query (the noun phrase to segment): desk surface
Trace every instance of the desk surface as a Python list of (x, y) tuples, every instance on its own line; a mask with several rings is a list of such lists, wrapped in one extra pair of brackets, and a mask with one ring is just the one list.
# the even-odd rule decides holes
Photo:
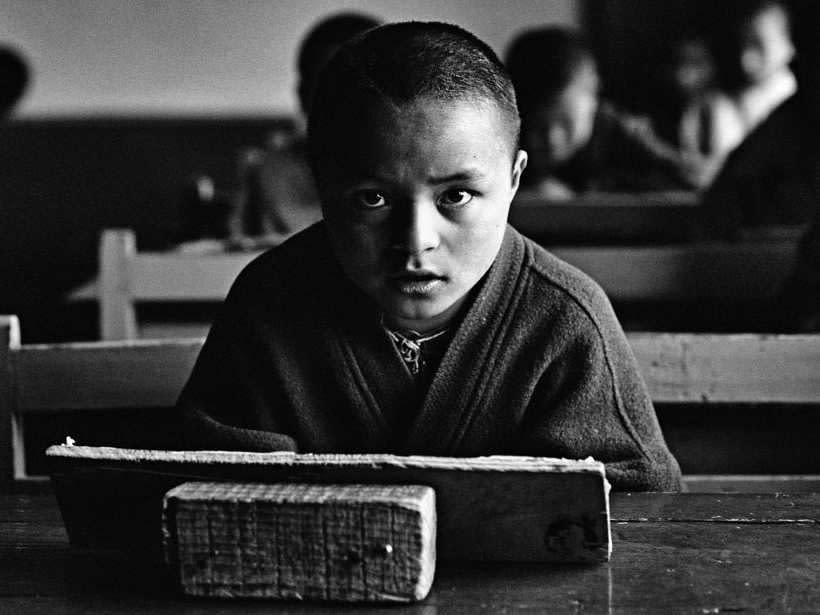
[(0, 613), (35, 615), (41, 613), (332, 613), (362, 610), (368, 613), (415, 613), (423, 615), (517, 612), (530, 613), (651, 613), (820, 612), (820, 494), (784, 495), (614, 494), (612, 498), (613, 556), (609, 564), (587, 566), (495, 565), (439, 565), (432, 592), (424, 602), (406, 607), (345, 607), (338, 605), (186, 599), (162, 587), (147, 588), (129, 566), (70, 550), (53, 495), (0, 495)]

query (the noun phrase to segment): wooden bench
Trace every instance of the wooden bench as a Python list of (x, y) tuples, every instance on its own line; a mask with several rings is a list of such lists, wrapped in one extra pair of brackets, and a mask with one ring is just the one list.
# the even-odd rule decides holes
[(509, 216), (510, 223), (524, 234), (546, 245), (581, 243), (608, 244), (626, 242), (637, 244), (652, 242), (674, 243), (691, 240), (700, 235), (706, 220), (697, 194), (689, 192), (625, 193), (589, 193), (564, 201), (546, 200), (537, 194), (520, 191), (513, 202)]
[[(77, 343), (49, 345), (21, 345), (19, 324), (14, 316), (0, 320), (0, 475), (5, 482), (33, 479), (26, 470), (25, 437), (25, 417), (49, 411), (122, 410), (133, 408), (167, 408), (173, 406), (203, 343), (201, 339)], [(706, 405), (717, 414), (725, 404), (820, 404), (820, 335), (713, 335), (636, 333), (628, 336), (655, 404), (682, 404), (684, 409)], [(691, 488), (699, 490), (739, 489), (754, 490), (820, 488), (820, 476), (709, 476), (687, 476)]]
[(99, 306), (99, 334), (101, 340), (125, 340), (138, 338), (192, 336), (205, 335), (208, 327), (202, 324), (185, 327), (140, 326), (137, 317), (137, 305), (141, 303), (161, 303), (218, 302), (223, 300), (236, 276), (259, 252), (236, 252), (188, 253), (181, 251), (157, 252), (138, 252), (135, 233), (127, 229), (108, 229), (102, 233), (98, 250), (99, 272), (96, 280), (73, 291), (69, 300), (95, 300)]
[[(796, 239), (782, 239), (762, 242), (718, 243), (630, 246), (558, 246), (550, 248), (553, 253), (584, 271), (599, 282), (613, 302), (715, 301), (722, 300), (757, 302), (773, 299), (792, 268), (796, 251)], [(138, 252), (134, 232), (127, 230), (107, 230), (102, 235), (100, 247), (100, 270), (97, 281), (75, 291), (72, 299), (98, 300), (100, 311), (100, 339), (115, 340), (175, 336), (199, 336), (207, 333), (207, 324), (184, 327), (177, 323), (169, 329), (159, 325), (139, 325), (136, 312), (138, 304), (186, 302), (215, 303), (222, 301), (236, 276), (260, 252), (221, 252), (202, 254), (178, 252)]]

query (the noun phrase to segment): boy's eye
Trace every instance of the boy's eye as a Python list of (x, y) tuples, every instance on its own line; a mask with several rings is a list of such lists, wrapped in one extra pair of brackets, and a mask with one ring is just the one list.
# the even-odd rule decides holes
[(368, 209), (373, 209), (385, 206), (387, 203), (386, 198), (383, 193), (382, 193), (377, 190), (361, 190), (356, 193), (354, 197), (356, 204)]
[(444, 192), (441, 196), (439, 200), (440, 205), (447, 207), (460, 207), (469, 203), (473, 198), (473, 194), (467, 190), (461, 189), (451, 189)]

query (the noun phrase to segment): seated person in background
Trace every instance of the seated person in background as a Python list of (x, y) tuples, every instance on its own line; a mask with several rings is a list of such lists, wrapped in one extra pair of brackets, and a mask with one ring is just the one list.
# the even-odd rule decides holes
[[(800, 57), (806, 61), (797, 63), (798, 75), (794, 77), (786, 62), (794, 53), (788, 28), (788, 17), (781, 5), (771, 2), (742, 3), (751, 17), (741, 20), (749, 37), (746, 51), (742, 56), (746, 76), (758, 75), (758, 84), (747, 87), (749, 100), (765, 100), (768, 115), (751, 123), (755, 128), (730, 155), (712, 184), (703, 196), (702, 205), (709, 218), (708, 235), (717, 238), (763, 237), (781, 234), (784, 230), (792, 234), (811, 221), (818, 205), (814, 186), (815, 162), (820, 142), (817, 137), (819, 121), (817, 111), (818, 68), (817, 18), (812, 16), (813, 3), (804, 4), (797, 40)], [(763, 106), (752, 104), (747, 107), (758, 111), (747, 116), (759, 118)], [(770, 93), (763, 87), (764, 82), (774, 84)], [(772, 110), (771, 106), (785, 96), (789, 97)], [(796, 79), (800, 83), (799, 92), (794, 84)]]
[(664, 101), (652, 116), (653, 126), (660, 138), (676, 147), (683, 157), (694, 165), (701, 164), (700, 187), (708, 185), (714, 178), (730, 151), (740, 143), (745, 133), (731, 99), (716, 87), (716, 69), (711, 52), (705, 40), (695, 33), (684, 33), (670, 49), (668, 59), (662, 63), (660, 80), (665, 91)]
[[(252, 148), (239, 153), (239, 188), (234, 198), (228, 223), (229, 242), (237, 247), (252, 248), (261, 245), (275, 245), (288, 236), (318, 221), (321, 217), (321, 210), (306, 156), (304, 135), (300, 129), (296, 134), (276, 132), (269, 135), (266, 149)], [(327, 18), (315, 26), (305, 37), (298, 54), (298, 99), (303, 115), (307, 113), (319, 73), (338, 47), (348, 39), (379, 24), (374, 18), (358, 14), (344, 13)]]
[(622, 115), (610, 104), (599, 99), (600, 80), (593, 55), (579, 33), (559, 27), (547, 27), (524, 32), (514, 40), (507, 54), (507, 65), (516, 89), (522, 122), (522, 145), (529, 155), (529, 164), (522, 188), (536, 191), (549, 199), (571, 198), (575, 194), (591, 190), (615, 191), (679, 190), (693, 187), (682, 158), (675, 149), (657, 138), (647, 120)]
[(791, 38), (789, 14), (785, 6), (775, 0), (739, 0), (729, 5), (733, 18), (729, 31), (720, 35), (716, 45), (718, 63), (725, 89), (733, 104), (741, 140), (758, 126), (780, 105), (797, 92), (797, 81), (789, 66), (795, 54), (795, 48)]
[(705, 236), (716, 239), (775, 238), (785, 233), (792, 235), (810, 221), (816, 206), (816, 196), (812, 185), (813, 161), (817, 144), (814, 124), (806, 122), (807, 116), (804, 101), (798, 96), (780, 106), (731, 152), (713, 182), (703, 194), (701, 201), (706, 221)]
[(608, 479), (619, 489), (677, 490), (681, 485), (678, 465), (668, 450), (630, 348), (605, 295), (590, 278), (557, 259), (505, 223), (528, 156), (518, 148), (519, 119), (513, 87), (500, 61), (486, 44), (455, 25), (410, 22), (382, 26), (344, 45), (322, 73), (308, 123), (308, 147), (325, 219), (256, 259), (237, 277), (179, 400), (187, 447), (271, 451), (419, 454), (454, 456), (506, 454), (598, 459), (606, 463)]

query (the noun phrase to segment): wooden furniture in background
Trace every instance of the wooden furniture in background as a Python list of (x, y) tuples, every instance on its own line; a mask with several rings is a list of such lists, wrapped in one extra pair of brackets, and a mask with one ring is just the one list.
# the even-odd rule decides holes
[(214, 254), (192, 254), (181, 252), (153, 253), (138, 253), (135, 233), (129, 230), (112, 229), (103, 232), (100, 242), (98, 288), (100, 315), (100, 336), (102, 340), (134, 339), (140, 336), (136, 313), (137, 303), (144, 302), (214, 302), (224, 299), (235, 277), (258, 253), (232, 252), (221, 252)]
[[(620, 246), (558, 246), (550, 248), (554, 254), (585, 272), (598, 282), (613, 301), (632, 301), (637, 302), (741, 300), (755, 302), (773, 299), (793, 266), (797, 243), (794, 238), (767, 241), (687, 243), (670, 245)], [(103, 233), (100, 245), (100, 268), (98, 280), (73, 292), (71, 298), (98, 300), (100, 308), (100, 338), (106, 340), (201, 335), (207, 333), (207, 324), (182, 329), (178, 323), (170, 327), (140, 325), (137, 320), (136, 307), (142, 303), (198, 302), (215, 303), (222, 301), (236, 276), (259, 252), (216, 252), (201, 254), (178, 252), (138, 252), (133, 231), (111, 229)]]
[[(173, 406), (201, 347), (203, 339), (104, 342), (46, 345), (20, 345), (19, 324), (14, 316), (0, 319), (0, 477), (0, 482), (31, 479), (25, 469), (25, 417), (35, 413), (98, 409), (165, 408)], [(654, 403), (682, 403), (684, 408), (706, 404), (718, 414), (727, 403), (782, 404), (820, 404), (820, 335), (726, 335), (637, 333), (628, 335)], [(709, 475), (685, 477), (693, 490), (740, 489), (805, 490), (813, 485), (820, 491), (820, 476)]]
[(522, 233), (545, 245), (597, 244), (604, 245), (619, 243), (641, 244), (650, 242), (671, 244), (689, 241), (700, 235), (705, 222), (697, 193), (687, 192), (600, 193), (591, 192), (565, 201), (547, 200), (536, 193), (519, 191), (510, 208), (509, 222)]

